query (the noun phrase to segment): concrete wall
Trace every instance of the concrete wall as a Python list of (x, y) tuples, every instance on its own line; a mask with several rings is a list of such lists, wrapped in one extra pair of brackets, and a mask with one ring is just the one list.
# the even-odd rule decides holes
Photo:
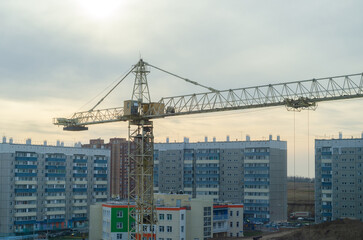
[(102, 221), (103, 217), (102, 212), (102, 205), (103, 204), (99, 203), (90, 206), (90, 212), (89, 231), (89, 239), (92, 240), (101, 240), (102, 238)]
[(269, 191), (270, 213), (270, 220), (276, 222), (283, 221), (287, 221), (287, 152), (282, 150), (276, 149), (270, 149), (270, 187)]

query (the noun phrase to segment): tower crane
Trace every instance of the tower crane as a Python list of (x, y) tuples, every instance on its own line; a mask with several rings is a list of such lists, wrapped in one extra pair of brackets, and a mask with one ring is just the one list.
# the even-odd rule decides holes
[[(245, 109), (260, 108), (276, 106), (286, 106), (287, 110), (298, 111), (306, 109), (316, 109), (318, 102), (336, 100), (358, 98), (363, 97), (363, 73), (337, 76), (299, 81), (225, 90), (221, 91), (203, 85), (196, 82), (179, 76), (152, 65), (140, 59), (114, 87), (92, 108), (88, 111), (76, 112), (69, 118), (55, 118), (53, 124), (63, 126), (63, 130), (74, 131), (88, 130), (88, 125), (124, 121), (128, 121), (129, 153), (129, 163), (133, 163), (134, 169), (129, 167), (129, 214), (134, 220), (135, 224), (128, 223), (129, 239), (141, 239), (146, 233), (145, 226), (149, 226), (152, 232), (156, 223), (156, 217), (153, 193), (153, 146), (154, 142), (153, 125), (153, 119), (184, 115)], [(163, 97), (157, 102), (151, 101), (147, 79), (149, 68), (153, 68), (207, 89), (207, 92), (169, 97)], [(96, 110), (97, 106), (105, 99), (111, 91), (131, 73), (135, 74), (135, 78), (131, 100), (126, 100), (123, 107)], [(135, 146), (134, 151), (130, 151), (130, 142), (134, 142)], [(135, 181), (135, 186), (131, 189), (130, 181)], [(130, 207), (131, 201), (136, 206)]]

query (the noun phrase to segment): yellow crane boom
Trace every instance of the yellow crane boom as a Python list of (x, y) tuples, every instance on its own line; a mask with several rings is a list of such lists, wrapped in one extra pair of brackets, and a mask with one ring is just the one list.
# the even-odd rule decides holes
[[(131, 152), (129, 143), (129, 206), (135, 202), (135, 208), (129, 208), (129, 215), (136, 219), (134, 225), (129, 222), (129, 239), (142, 239), (146, 232), (153, 232), (156, 221), (155, 207), (153, 196), (153, 148), (154, 140), (152, 119), (184, 115), (255, 108), (278, 106), (286, 106), (288, 110), (299, 111), (303, 109), (315, 109), (318, 102), (363, 97), (363, 73), (315, 79), (234, 89), (220, 91), (179, 76), (147, 63), (140, 59), (119, 83), (89, 111), (76, 112), (69, 118), (54, 118), (54, 124), (64, 126), (64, 130), (76, 131), (87, 130), (89, 125), (121, 121), (129, 121), (129, 142), (134, 142), (135, 150)], [(163, 97), (157, 102), (151, 101), (147, 80), (147, 76), (150, 67), (154, 68), (209, 90), (208, 92), (170, 97)], [(135, 74), (135, 81), (131, 100), (126, 100), (123, 107), (112, 108), (97, 110), (95, 109), (112, 90), (131, 73)], [(135, 187), (131, 188), (130, 181), (135, 181)], [(130, 169), (131, 163), (134, 167)]]

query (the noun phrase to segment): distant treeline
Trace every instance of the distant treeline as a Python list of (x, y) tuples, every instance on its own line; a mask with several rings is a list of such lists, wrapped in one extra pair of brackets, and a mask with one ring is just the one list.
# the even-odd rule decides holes
[(294, 177), (293, 176), (289, 176), (288, 178), (287, 176), (288, 182), (295, 182), (293, 181), (298, 182), (314, 182), (314, 178), (310, 178), (298, 176)]

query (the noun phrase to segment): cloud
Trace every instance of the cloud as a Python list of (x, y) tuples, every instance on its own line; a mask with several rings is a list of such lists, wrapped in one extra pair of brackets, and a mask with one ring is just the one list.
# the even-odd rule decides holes
[[(87, 142), (89, 138), (98, 137), (108, 138), (117, 136), (126, 137), (128, 127), (125, 123), (90, 126), (89, 132), (75, 133), (64, 132), (51, 124), (52, 117), (69, 116), (75, 111), (90, 109), (107, 90), (111, 83), (118, 79), (142, 56), (147, 62), (184, 77), (221, 90), (361, 72), (363, 61), (361, 57), (363, 34), (360, 30), (363, 23), (360, 12), (363, 6), (362, 1), (316, 1), (290, 2), (285, 0), (271, 1), (194, 1), (123, 1), (110, 16), (100, 19), (86, 12), (79, 1), (30, 1), (13, 0), (0, 2), (0, 34), (0, 105), (3, 110), (0, 122), (4, 134), (22, 139), (30, 137), (52, 141), (61, 138), (67, 141), (80, 141)], [(164, 141), (167, 136), (180, 141), (185, 135), (196, 141), (204, 141), (204, 135), (222, 140), (228, 135), (233, 139), (242, 139), (249, 133), (253, 139), (267, 138), (269, 134), (278, 135), (288, 141), (289, 155), (289, 173), (293, 172), (291, 161), (294, 138), (293, 114), (281, 108), (261, 110), (227, 112), (155, 120), (155, 140)], [(336, 134), (340, 131), (350, 135), (358, 135), (363, 128), (359, 120), (363, 117), (359, 111), (360, 99), (319, 104), (317, 112), (310, 112), (310, 158), (313, 159), (313, 137)], [(201, 92), (205, 90), (151, 69), (149, 84), (152, 99), (156, 101), (163, 97)], [(303, 165), (307, 155), (307, 112), (295, 114), (295, 142), (301, 144), (295, 148), (299, 163)], [(104, 108), (122, 106), (124, 101), (131, 97), (133, 81), (132, 75), (99, 107)], [(104, 4), (112, 4), (112, 1), (105, 1)], [(299, 175), (307, 175), (303, 170)]]

